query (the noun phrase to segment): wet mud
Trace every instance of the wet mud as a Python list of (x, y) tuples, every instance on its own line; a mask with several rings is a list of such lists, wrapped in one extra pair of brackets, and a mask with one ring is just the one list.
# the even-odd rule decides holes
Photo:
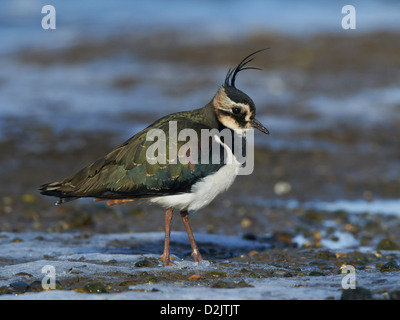
[[(43, 252), (33, 260), (0, 256), (0, 266), (9, 268), (14, 265), (19, 271), (11, 275), (1, 274), (1, 296), (42, 291), (38, 283), (42, 276), (32, 275), (30, 267), (24, 270), (22, 264), (42, 260), (58, 264), (71, 264), (59, 280), (58, 289), (80, 293), (134, 293), (134, 298), (158, 298), (167, 292), (167, 286), (202, 287), (211, 289), (256, 290), (255, 298), (273, 298), (272, 293), (261, 295), (258, 281), (270, 279), (290, 282), (290, 287), (326, 289), (315, 299), (383, 299), (398, 298), (400, 230), (400, 213), (386, 214), (367, 211), (355, 213), (345, 208), (332, 211), (302, 205), (321, 201), (360, 200), (372, 203), (376, 200), (400, 199), (400, 105), (398, 99), (385, 97), (386, 90), (400, 85), (399, 33), (375, 32), (355, 36), (337, 35), (322, 35), (295, 37), (263, 33), (251, 34), (238, 39), (235, 44), (218, 41), (191, 44), (180, 34), (169, 32), (152, 35), (125, 35), (96, 41), (78, 40), (74, 46), (46, 51), (34, 48), (24, 50), (8, 58), (24, 67), (47, 70), (77, 68), (99, 63), (111, 64), (122, 57), (146, 65), (171, 65), (194, 71), (175, 82), (141, 72), (134, 73), (116, 72), (101, 81), (101, 90), (125, 94), (155, 81), (168, 106), (146, 112), (138, 107), (104, 117), (93, 111), (94, 120), (100, 124), (95, 130), (62, 126), (62, 108), (52, 122), (43, 121), (39, 115), (9, 116), (1, 120), (0, 161), (0, 241), (9, 244), (29, 244), (23, 234), (38, 233), (33, 242), (46, 241), (46, 234), (75, 235), (78, 247), (96, 236), (117, 234), (100, 249), (110, 255), (108, 261), (90, 260), (90, 256), (53, 257)], [(157, 254), (162, 252), (162, 240), (136, 243), (125, 234), (163, 232), (163, 213), (161, 208), (133, 204), (111, 207), (87, 199), (54, 207), (55, 200), (39, 195), (38, 188), (41, 184), (57, 180), (77, 171), (118, 146), (139, 128), (174, 110), (169, 107), (183, 96), (193, 95), (206, 104), (220, 83), (215, 83), (215, 74), (223, 81), (225, 70), (250, 52), (263, 47), (270, 47), (265, 56), (257, 59), (264, 71), (244, 78), (240, 86), (260, 97), (257, 110), (271, 133), (267, 138), (256, 133), (255, 166), (252, 176), (238, 176), (233, 186), (206, 208), (191, 216), (192, 229), (200, 235), (199, 246), (209, 265), (183, 264), (191, 260), (188, 240), (171, 241), (172, 251), (179, 263), (177, 267), (162, 268)], [(354, 265), (363, 288), (359, 296), (346, 295), (340, 284), (342, 266)], [(225, 247), (214, 242), (207, 243), (207, 235), (232, 236), (248, 243), (245, 247)], [(117, 255), (122, 253), (136, 258), (122, 263), (123, 267), (111, 272), (107, 266), (121, 265)], [(81, 272), (85, 263), (105, 267), (97, 273)], [(172, 227), (174, 231), (185, 231), (179, 219), (175, 217)], [(32, 108), (40, 108), (40, 101), (34, 101)], [(314, 277), (326, 279), (320, 284)], [(7, 79), (0, 79), (0, 88)], [(296, 205), (284, 205), (294, 200)], [(330, 281), (335, 281), (333, 293)], [(283, 293), (277, 298), (286, 299)]]

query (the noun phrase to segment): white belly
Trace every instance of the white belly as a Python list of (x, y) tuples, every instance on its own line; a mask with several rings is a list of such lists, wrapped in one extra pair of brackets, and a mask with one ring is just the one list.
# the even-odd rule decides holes
[(190, 193), (186, 193), (175, 195), (156, 197), (149, 200), (151, 202), (162, 206), (166, 208), (172, 208), (180, 210), (196, 211), (208, 205), (216, 196), (225, 191), (232, 185), (240, 169), (241, 165), (233, 154), (231, 149), (221, 142), (220, 138), (216, 137), (215, 139), (224, 146), (227, 154), (227, 164), (222, 167), (216, 172), (202, 179), (193, 185)]

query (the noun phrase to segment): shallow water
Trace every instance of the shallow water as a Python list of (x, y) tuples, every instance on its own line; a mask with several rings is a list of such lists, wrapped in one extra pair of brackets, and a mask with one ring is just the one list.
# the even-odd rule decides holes
[[(212, 245), (218, 251), (228, 250), (242, 253), (239, 257), (231, 259), (223, 258), (215, 258), (197, 263), (182, 258), (179, 250), (187, 236), (183, 233), (172, 233), (175, 266), (163, 267), (156, 253), (134, 254), (134, 248), (138, 245), (163, 241), (163, 233), (114, 234), (102, 235), (29, 232), (24, 234), (14, 233), (0, 233), (0, 263), (2, 267), (0, 273), (0, 299), (121, 299), (206, 300), (221, 299), (225, 300), (268, 299), (340, 299), (344, 290), (342, 284), (344, 275), (340, 273), (340, 265), (351, 262), (356, 268), (356, 285), (369, 288), (371, 297), (382, 299), (397, 288), (396, 284), (399, 280), (398, 272), (376, 272), (375, 263), (383, 265), (391, 257), (398, 258), (398, 254), (388, 252), (378, 256), (372, 248), (360, 253), (349, 251), (321, 251), (315, 250), (314, 255), (308, 250), (293, 251), (280, 262), (275, 260), (271, 251), (261, 252), (269, 246), (263, 242), (255, 245), (254, 240), (245, 240), (234, 237), (198, 234), (198, 242), (204, 246)], [(52, 281), (57, 281), (57, 289), (43, 290), (42, 280), (51, 285)], [(119, 252), (118, 248), (123, 242), (127, 246), (125, 252)], [(310, 254), (314, 259), (310, 264), (303, 261), (310, 259)], [(284, 256), (289, 253), (276, 253)], [(47, 273), (50, 267), (53, 273)], [(261, 251), (254, 251), (255, 246)], [(323, 256), (326, 260), (318, 260)], [(386, 280), (382, 282), (384, 275)]]
[(344, 211), (353, 214), (360, 214), (365, 213), (383, 215), (387, 215), (400, 216), (400, 199), (377, 199), (370, 201), (364, 199), (348, 200), (338, 200), (330, 202), (324, 201), (300, 202), (296, 200), (269, 200), (257, 198), (248, 198), (244, 201), (263, 207), (275, 207), (292, 209), (299, 208), (320, 210), (333, 212), (336, 211)]

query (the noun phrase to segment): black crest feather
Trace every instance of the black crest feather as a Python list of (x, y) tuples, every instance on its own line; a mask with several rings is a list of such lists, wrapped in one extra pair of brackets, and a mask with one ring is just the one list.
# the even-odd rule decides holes
[(226, 87), (231, 87), (236, 88), (235, 83), (237, 75), (240, 71), (252, 69), (257, 70), (261, 70), (260, 68), (254, 67), (245, 67), (247, 64), (254, 60), (254, 55), (262, 51), (269, 49), (270, 48), (264, 48), (256, 51), (250, 54), (243, 59), (236, 67), (237, 68), (230, 68), (225, 78), (224, 85)]

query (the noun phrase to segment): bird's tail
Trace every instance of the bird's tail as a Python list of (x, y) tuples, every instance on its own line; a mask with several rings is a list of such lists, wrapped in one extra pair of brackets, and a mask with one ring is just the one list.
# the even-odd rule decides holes
[(65, 185), (63, 182), (53, 182), (55, 183), (50, 183), (40, 186), (40, 193), (44, 195), (58, 197), (59, 199), (55, 204), (57, 205), (70, 201), (80, 198), (78, 197), (69, 195), (64, 189)]

